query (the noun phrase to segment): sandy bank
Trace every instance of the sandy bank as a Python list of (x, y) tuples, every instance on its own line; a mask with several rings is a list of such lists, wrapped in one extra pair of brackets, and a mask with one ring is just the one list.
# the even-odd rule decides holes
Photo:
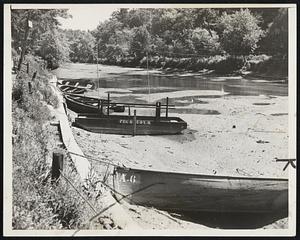
[[(125, 136), (93, 133), (73, 127), (73, 132), (78, 143), (85, 155), (98, 159), (103, 159), (111, 162), (129, 167), (204, 174), (284, 178), (287, 178), (287, 171), (283, 171), (284, 163), (277, 163), (274, 158), (288, 158), (288, 97), (247, 96), (249, 97), (224, 96), (219, 98), (204, 99), (205, 104), (194, 103), (180, 108), (211, 109), (218, 111), (220, 115), (182, 114), (169, 114), (178, 116), (188, 122), (188, 128), (181, 135), (165, 136)], [(195, 223), (172, 217), (169, 213), (134, 205), (125, 204), (123, 209), (145, 229), (204, 229), (208, 226), (205, 222)], [(264, 228), (286, 228), (288, 223), (287, 217), (269, 225)], [(98, 165), (93, 160), (93, 165), (101, 172), (105, 171), (104, 165)], [(142, 109), (137, 109), (138, 114), (142, 114)]]
[[(192, 104), (187, 108), (204, 109), (213, 109), (219, 111), (220, 115), (180, 114), (170, 114), (176, 115), (188, 122), (188, 128), (181, 135), (165, 136), (125, 136), (91, 133), (77, 128), (73, 129), (78, 143), (87, 155), (95, 157), (104, 157), (115, 163), (120, 163), (130, 167), (195, 173), (240, 176), (273, 177), (286, 177), (287, 173), (282, 171), (284, 164), (276, 162), (274, 158), (288, 158), (288, 118), (287, 113), (288, 101), (287, 97), (280, 97), (272, 98), (263, 96), (247, 97), (237, 97), (227, 96), (222, 98), (206, 99), (207, 104)], [(136, 113), (142, 113), (139, 108)]]

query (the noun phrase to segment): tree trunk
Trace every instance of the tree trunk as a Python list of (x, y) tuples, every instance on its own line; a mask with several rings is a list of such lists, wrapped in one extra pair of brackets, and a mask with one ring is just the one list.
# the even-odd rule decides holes
[(28, 23), (29, 19), (29, 16), (28, 16), (26, 21), (25, 32), (24, 39), (22, 45), (21, 54), (18, 65), (18, 71), (22, 70), (21, 69), (22, 63), (25, 55), (26, 49), (26, 44), (29, 31), (29, 27)]

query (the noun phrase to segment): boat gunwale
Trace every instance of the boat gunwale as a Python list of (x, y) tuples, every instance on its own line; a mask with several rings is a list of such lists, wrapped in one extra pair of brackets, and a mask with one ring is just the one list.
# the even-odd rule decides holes
[(278, 178), (258, 177), (252, 177), (238, 176), (218, 175), (198, 174), (194, 173), (180, 172), (168, 171), (152, 169), (144, 169), (132, 168), (126, 167), (126, 168), (118, 166), (117, 168), (115, 165), (114, 169), (114, 173), (120, 169), (125, 172), (126, 171), (145, 172), (161, 174), (166, 174), (179, 175), (192, 177), (205, 178), (219, 179), (236, 180), (249, 180), (268, 181), (288, 182), (290, 180), (287, 178)]
[[(67, 96), (75, 101), (72, 97), (79, 97), (83, 99), (87, 99), (96, 100), (96, 101), (101, 100), (105, 102), (105, 101), (107, 102), (108, 100), (103, 98), (99, 98), (88, 96), (84, 96), (80, 94), (72, 93), (66, 93)], [(134, 103), (118, 102), (114, 102), (112, 103), (121, 105), (130, 106), (139, 106), (137, 105), (144, 106), (150, 106), (154, 108), (157, 107), (156, 104), (138, 103)], [(163, 109), (168, 106), (169, 109), (174, 108), (175, 106), (174, 104), (170, 104), (166, 105), (167, 104), (162, 104), (159, 106)]]
[[(80, 100), (76, 100), (73, 98), (69, 96), (67, 96), (71, 94), (66, 94), (64, 97), (68, 100), (76, 104), (87, 105), (90, 107), (92, 107), (96, 109), (98, 109), (98, 107)], [(107, 100), (105, 99), (100, 99), (94, 98), (98, 100), (104, 101), (104, 104), (107, 104)], [(84, 96), (80, 96), (83, 98), (84, 98)], [(114, 105), (114, 103), (110, 103), (113, 105)], [(78, 95), (77, 97), (79, 97)], [(95, 102), (96, 104), (96, 101)]]
[[(90, 113), (92, 114), (86, 113), (78, 113), (76, 119), (109, 119), (116, 120), (119, 118), (133, 119), (134, 116), (132, 115), (100, 115), (96, 113)], [(157, 118), (154, 116), (146, 116), (138, 115), (136, 116), (137, 120), (143, 119), (148, 120), (153, 120), (153, 121), (162, 123), (164, 122), (170, 124), (170, 122), (168, 121), (166, 120), (175, 120), (178, 122), (171, 122), (173, 124), (181, 123), (182, 124), (187, 124), (186, 121), (185, 121), (179, 117), (161, 117)]]

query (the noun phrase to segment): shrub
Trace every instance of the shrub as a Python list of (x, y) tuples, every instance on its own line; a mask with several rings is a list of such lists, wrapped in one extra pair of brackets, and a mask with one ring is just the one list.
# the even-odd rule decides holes
[(231, 73), (238, 70), (242, 68), (244, 64), (244, 62), (243, 58), (239, 57), (231, 57), (231, 56), (218, 62), (214, 64), (214, 69), (216, 73), (221, 74), (226, 74)]
[(254, 64), (252, 62), (250, 70), (261, 75), (264, 75), (274, 77), (279, 77), (279, 78), (288, 76), (288, 61), (286, 58), (282, 58), (270, 57), (272, 58), (268, 58), (265, 60), (260, 61)]

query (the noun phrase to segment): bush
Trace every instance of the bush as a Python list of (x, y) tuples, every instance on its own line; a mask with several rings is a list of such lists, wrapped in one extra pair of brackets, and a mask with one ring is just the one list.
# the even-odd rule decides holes
[(244, 61), (242, 57), (231, 57), (231, 56), (218, 62), (214, 64), (214, 69), (216, 73), (221, 74), (226, 74), (231, 73), (238, 70), (242, 68), (244, 64)]
[(265, 75), (269, 77), (279, 77), (277, 78), (287, 77), (288, 75), (288, 60), (287, 58), (275, 57), (271, 57), (264, 60), (260, 61), (254, 64), (252, 62), (250, 70), (254, 72), (255, 73), (262, 75)]
[[(244, 67), (245, 63), (244, 58), (239, 56), (219, 55), (215, 55), (213, 56), (190, 57), (186, 58), (169, 57), (157, 56), (149, 56), (148, 60), (148, 64), (149, 68), (159, 68), (166, 69), (183, 70), (200, 71), (206, 69), (210, 70), (214, 70), (218, 74), (227, 74), (232, 73), (239, 70)], [(129, 67), (137, 67), (137, 66), (145, 68), (147, 67), (147, 58), (145, 57), (139, 60), (138, 58), (130, 57), (124, 57), (117, 61), (119, 65)], [(263, 59), (268, 59), (268, 57), (264, 55), (258, 56), (253, 56), (248, 60), (249, 66), (256, 64), (256, 61), (263, 61)], [(102, 59), (100, 63), (107, 64), (115, 64), (114, 61), (106, 59)]]
[(47, 85), (39, 91), (41, 92), (41, 93), (45, 102), (50, 105), (54, 107), (55, 108), (57, 108), (59, 103), (58, 98), (54, 93), (52, 89), (49, 85)]

